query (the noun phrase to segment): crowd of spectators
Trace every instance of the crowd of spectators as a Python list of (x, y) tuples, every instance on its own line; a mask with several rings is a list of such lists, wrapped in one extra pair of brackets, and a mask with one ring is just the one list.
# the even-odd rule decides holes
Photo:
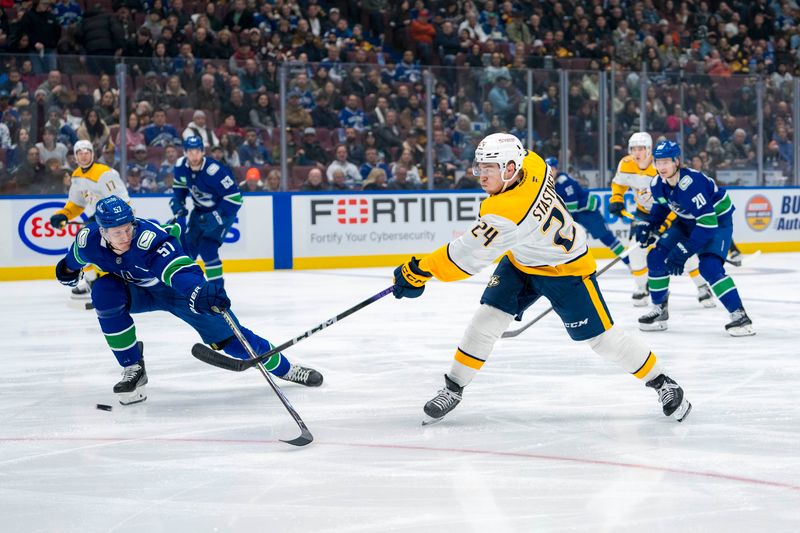
[[(686, 162), (713, 175), (720, 170), (755, 169), (756, 142), (763, 142), (765, 168), (790, 175), (793, 164), (792, 84), (800, 63), (800, 10), (794, 0), (605, 1), (341, 0), (234, 0), (227, 2), (176, 0), (39, 0), (20, 2), (0, 0), (0, 193), (63, 193), (75, 164), (70, 148), (78, 138), (92, 141), (99, 161), (119, 168), (123, 150), (127, 160), (125, 172), (131, 192), (169, 192), (182, 138), (201, 135), (209, 153), (232, 167), (246, 191), (278, 191), (280, 160), (288, 160), (290, 190), (370, 190), (423, 188), (432, 179), (436, 188), (476, 188), (469, 169), (476, 145), (485, 134), (508, 130), (545, 156), (558, 154), (565, 141), (576, 169), (597, 169), (599, 71), (608, 70), (614, 79), (611, 138), (616, 157), (623, 155), (628, 135), (641, 129), (640, 91), (646, 91), (646, 130), (675, 139), (681, 131)], [(280, 153), (280, 69), (287, 71), (286, 117), (288, 144), (286, 153)], [(431, 128), (426, 123), (425, 70), (434, 73)], [(114, 72), (123, 57), (127, 73), (125, 93), (121, 94)], [(569, 135), (561, 135), (559, 108), (566, 103), (569, 111)], [(559, 94), (558, 68), (568, 69), (568, 95)], [(426, 145), (431, 137), (433, 176), (427, 176)], [(533, 106), (533, 138), (528, 140), (527, 105)], [(527, 69), (534, 69), (533, 95), (527, 95)], [(756, 137), (759, 119), (764, 121), (764, 139)], [(129, 112), (120, 117), (120, 98)], [(764, 115), (756, 113), (760, 93)]]

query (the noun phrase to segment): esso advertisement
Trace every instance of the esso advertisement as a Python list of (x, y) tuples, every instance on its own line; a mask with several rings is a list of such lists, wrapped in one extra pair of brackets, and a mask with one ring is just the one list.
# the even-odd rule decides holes
[[(34, 205), (21, 215), (17, 228), (18, 236), (22, 243), (35, 253), (58, 256), (64, 255), (80, 230), (82, 226), (81, 222), (66, 225), (62, 228), (54, 229), (50, 223), (50, 217), (58, 210), (64, 207), (64, 202), (52, 201)], [(87, 218), (83, 213), (79, 218), (83, 223)]]

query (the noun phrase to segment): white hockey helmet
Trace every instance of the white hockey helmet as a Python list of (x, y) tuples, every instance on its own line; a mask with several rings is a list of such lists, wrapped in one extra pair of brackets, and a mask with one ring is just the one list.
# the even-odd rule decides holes
[(94, 148), (91, 142), (87, 140), (78, 140), (74, 145), (73, 150), (73, 154), (77, 156), (78, 152), (85, 150), (91, 151), (94, 156)]
[(628, 142), (628, 149), (630, 153), (631, 147), (646, 147), (648, 157), (652, 152), (652, 148), (653, 144), (651, 135), (646, 132), (637, 132), (632, 134)]
[(506, 185), (512, 181), (521, 170), (523, 160), (526, 154), (526, 150), (521, 142), (516, 136), (506, 133), (495, 133), (484, 138), (477, 147), (475, 153), (475, 164), (473, 167), (473, 174), (477, 176), (481, 174), (477, 166), (480, 163), (497, 163), (502, 173), (509, 162), (514, 162), (516, 171), (510, 180), (503, 179)]

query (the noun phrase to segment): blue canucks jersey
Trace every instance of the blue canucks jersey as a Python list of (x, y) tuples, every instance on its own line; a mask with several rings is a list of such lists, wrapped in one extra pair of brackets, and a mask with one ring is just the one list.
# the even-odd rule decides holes
[(174, 289), (185, 296), (189, 296), (195, 287), (206, 282), (201, 269), (193, 260), (186, 256), (177, 238), (159, 226), (149, 221), (137, 218), (130, 250), (120, 255), (114, 252), (100, 233), (100, 227), (93, 221), (80, 231), (65, 257), (66, 265), (70, 270), (79, 270), (88, 264), (93, 264), (106, 273), (113, 274), (141, 287), (152, 287), (162, 283)]
[(596, 210), (598, 206), (597, 197), (584, 190), (577, 181), (564, 172), (559, 172), (556, 178), (555, 185), (557, 194), (562, 198), (567, 208), (571, 213), (585, 210), (592, 211)]
[(718, 227), (731, 225), (734, 207), (726, 190), (715, 183), (713, 179), (694, 169), (679, 168), (680, 177), (675, 187), (671, 187), (661, 176), (655, 176), (651, 182), (651, 191), (654, 201), (654, 205), (651, 211), (651, 223), (660, 224), (672, 210), (679, 216), (676, 220), (693, 226), (690, 242), (696, 251), (711, 238)]
[(173, 192), (175, 200), (181, 205), (185, 205), (186, 197), (191, 194), (195, 209), (201, 213), (205, 213), (217, 210), (221, 215), (234, 217), (242, 205), (242, 198), (240, 190), (231, 172), (225, 165), (211, 158), (204, 157), (200, 170), (194, 171), (190, 168), (187, 157), (182, 157), (175, 164)]

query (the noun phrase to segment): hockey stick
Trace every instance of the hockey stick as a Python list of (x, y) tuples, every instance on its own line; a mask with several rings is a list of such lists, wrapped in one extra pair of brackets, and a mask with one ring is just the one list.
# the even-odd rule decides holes
[(320, 324), (300, 335), (274, 348), (268, 352), (248, 360), (237, 359), (228, 357), (202, 344), (195, 344), (192, 350), (192, 355), (204, 362), (213, 366), (231, 371), (240, 372), (265, 361), (274, 355), (281, 352), (308, 337), (326, 328), (391, 293), (393, 287), (389, 287), (328, 320)]
[[(262, 374), (279, 398), (281, 402), (293, 418), (301, 430), (301, 435), (293, 440), (288, 440), (278, 439), (284, 442), (296, 446), (304, 446), (310, 444), (313, 440), (313, 436), (308, 429), (306, 425), (278, 386), (273, 381), (268, 371), (261, 364), (258, 367)], [(234, 334), (237, 339), (245, 349), (252, 361), (257, 359), (257, 356), (228, 311), (221, 311), (222, 316)], [(220, 312), (215, 307), (215, 311)]]
[[(552, 311), (553, 311), (553, 307), (551, 306), (537, 316), (527, 324), (518, 329), (506, 331), (502, 333), (501, 338), (512, 338), (519, 335), (537, 322)], [(596, 275), (597, 278), (629, 254), (633, 247), (630, 247), (621, 254), (615, 258), (608, 264), (599, 271)]]

